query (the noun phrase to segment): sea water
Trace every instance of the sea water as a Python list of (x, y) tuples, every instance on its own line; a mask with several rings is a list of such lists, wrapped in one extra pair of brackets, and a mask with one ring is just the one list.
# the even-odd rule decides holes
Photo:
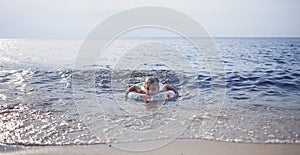
[[(118, 39), (106, 49), (108, 54), (101, 57), (96, 64), (85, 70), (77, 70), (73, 68), (83, 40), (11, 39), (0, 39), (0, 143), (5, 144), (28, 145), (56, 145), (131, 142), (176, 138), (205, 139), (223, 141), (238, 142), (281, 143), (300, 143), (300, 38), (214, 38), (215, 43), (218, 48), (219, 60), (224, 66), (226, 92), (223, 101), (212, 98), (212, 79), (205, 58), (195, 55), (194, 48), (187, 40), (180, 38), (137, 39)], [(141, 102), (126, 101), (123, 95), (130, 86), (144, 81), (145, 76), (154, 75), (158, 77), (162, 83), (173, 85), (179, 91), (180, 97), (167, 103), (147, 105)], [(123, 54), (128, 50), (148, 42), (158, 42), (166, 44), (179, 52), (168, 50), (161, 51), (145, 46), (139, 48), (130, 55)], [(136, 59), (144, 59), (147, 52), (152, 54), (151, 57), (159, 57), (165, 62), (148, 62), (137, 64), (135, 68), (123, 68), (124, 65), (134, 63)], [(200, 70), (196, 75), (185, 68), (186, 62)], [(182, 67), (181, 72), (169, 66), (167, 62), (176, 64), (178, 68)], [(220, 101), (216, 111), (209, 106)], [(92, 86), (77, 81), (88, 81), (93, 80)], [(79, 102), (87, 105), (80, 108)], [(93, 100), (91, 96), (96, 96), (97, 100)], [(117, 55), (123, 58), (116, 60)], [(88, 113), (93, 110), (93, 114)]]

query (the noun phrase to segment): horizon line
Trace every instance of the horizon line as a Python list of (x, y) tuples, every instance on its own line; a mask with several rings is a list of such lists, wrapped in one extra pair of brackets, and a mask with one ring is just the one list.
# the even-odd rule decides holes
[[(209, 36), (212, 38), (300, 38), (300, 36)], [(8, 37), (4, 38), (0, 38), (0, 40), (11, 39), (86, 39), (86, 37)], [(120, 37), (120, 39), (147, 39), (164, 38), (180, 38), (182, 37), (176, 36), (160, 36), (146, 37), (142, 37), (138, 36), (136, 37)], [(196, 38), (194, 37), (189, 37), (192, 38)]]

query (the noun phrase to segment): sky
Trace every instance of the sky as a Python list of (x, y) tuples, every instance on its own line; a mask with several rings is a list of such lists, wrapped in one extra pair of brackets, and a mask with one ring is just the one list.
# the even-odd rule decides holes
[[(147, 6), (158, 6), (171, 8), (182, 12), (190, 16), (203, 26), (210, 35), (214, 37), (300, 37), (300, 0), (126, 0), (56, 0), (50, 0), (46, 1), (36, 0), (0, 0), (0, 38), (85, 38), (89, 32), (104, 20), (117, 13), (124, 10), (136, 7)], [(143, 35), (152, 33), (145, 31)]]

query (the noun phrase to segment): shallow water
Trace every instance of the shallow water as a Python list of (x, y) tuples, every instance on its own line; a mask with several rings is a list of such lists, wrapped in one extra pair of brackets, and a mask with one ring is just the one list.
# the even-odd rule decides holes
[[(216, 108), (213, 103), (221, 101), (211, 96), (212, 92), (212, 80), (205, 61), (193, 52), (194, 48), (186, 41), (178, 38), (152, 39), (132, 39), (118, 40), (107, 49), (108, 53), (94, 66), (94, 70), (72, 70), (81, 42), (81, 40), (0, 40), (0, 144), (39, 145), (96, 144), (94, 143), (141, 141), (157, 139), (182, 138), (204, 139), (241, 142), (281, 143), (300, 143), (300, 66), (300, 39), (296, 38), (216, 38), (215, 41), (225, 66), (226, 78), (226, 94), (222, 111), (219, 103)], [(154, 105), (148, 105), (124, 100), (123, 93), (128, 87), (142, 81), (149, 75), (155, 75), (159, 77), (162, 83), (170, 84), (179, 90), (180, 97), (175, 100)], [(143, 59), (144, 55), (135, 53), (124, 55), (121, 62), (114, 66), (114, 58), (122, 52), (133, 48), (138, 45), (154, 41), (164, 43), (183, 54), (178, 56), (170, 50), (159, 54), (160, 59), (183, 70), (176, 70), (165, 63), (153, 62), (146, 62), (142, 64), (137, 64), (136, 68), (126, 69), (123, 64), (133, 63), (135, 59)], [(192, 73), (184, 64), (183, 57), (187, 59), (191, 66), (197, 68), (197, 73)], [(154, 50), (150, 53), (155, 57), (155, 50), (143, 45), (137, 49), (145, 51)], [(84, 81), (95, 80), (91, 85)], [(81, 107), (79, 103), (84, 103), (86, 107)], [(97, 100), (92, 100), (94, 95)]]

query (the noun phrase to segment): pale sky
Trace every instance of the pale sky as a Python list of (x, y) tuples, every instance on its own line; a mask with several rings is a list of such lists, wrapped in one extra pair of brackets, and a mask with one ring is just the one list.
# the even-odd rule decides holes
[(0, 0), (0, 38), (85, 38), (91, 30), (98, 24), (105, 19), (123, 10), (141, 6), (158, 6), (171, 8), (185, 13), (199, 22), (208, 32), (211, 36), (222, 37), (300, 37), (300, 0), (158, 0), (84, 0), (80, 1), (76, 0), (51, 0), (47, 1), (35, 0)]

